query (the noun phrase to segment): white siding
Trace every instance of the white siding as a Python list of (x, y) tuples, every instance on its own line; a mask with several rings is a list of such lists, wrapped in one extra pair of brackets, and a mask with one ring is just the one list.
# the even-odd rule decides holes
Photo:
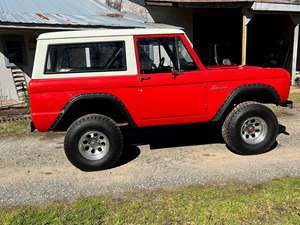
[(16, 100), (18, 99), (13, 79), (11, 75), (11, 70), (5, 67), (5, 58), (3, 54), (3, 48), (1, 38), (0, 40), (0, 102), (4, 100)]

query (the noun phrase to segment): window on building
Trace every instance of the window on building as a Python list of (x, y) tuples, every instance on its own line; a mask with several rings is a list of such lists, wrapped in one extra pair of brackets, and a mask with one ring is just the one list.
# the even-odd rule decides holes
[(48, 73), (65, 73), (88, 72), (93, 72), (116, 71), (122, 71), (126, 70), (126, 66), (125, 45), (124, 41), (120, 41), (116, 42), (87, 43), (80, 44), (76, 44), (54, 45), (49, 46), (46, 65), (45, 72)]
[(6, 66), (9, 67), (17, 66), (21, 66), (25, 65), (26, 61), (25, 52), (25, 46), (23, 37), (15, 36), (4, 36), (3, 38), (4, 52), (6, 60)]
[(168, 73), (174, 70), (183, 72), (188, 71), (193, 71), (198, 69), (193, 59), (182, 42), (181, 39), (173, 37), (164, 37), (162, 38), (139, 38), (137, 41), (139, 53), (139, 57), (141, 66), (141, 71), (143, 74), (158, 73)]

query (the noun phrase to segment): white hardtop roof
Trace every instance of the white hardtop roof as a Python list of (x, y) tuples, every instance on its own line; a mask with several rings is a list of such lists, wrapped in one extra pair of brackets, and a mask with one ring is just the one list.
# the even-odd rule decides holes
[(53, 39), (75, 38), (94, 37), (116, 36), (123, 36), (144, 35), (166, 34), (181, 34), (185, 33), (182, 30), (178, 29), (153, 28), (149, 29), (145, 28), (137, 28), (133, 29), (93, 29), (87, 30), (73, 31), (53, 32), (41, 34), (38, 38), (38, 40)]

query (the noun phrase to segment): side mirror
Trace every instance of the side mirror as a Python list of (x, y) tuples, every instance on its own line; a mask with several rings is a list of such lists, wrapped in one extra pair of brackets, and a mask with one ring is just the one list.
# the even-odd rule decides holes
[(174, 80), (177, 79), (175, 78), (183, 73), (179, 71), (173, 68), (172, 67), (172, 71), (171, 69)]

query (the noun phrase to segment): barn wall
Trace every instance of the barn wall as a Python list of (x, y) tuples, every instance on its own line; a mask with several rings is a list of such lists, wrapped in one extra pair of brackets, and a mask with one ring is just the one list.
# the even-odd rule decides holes
[(184, 30), (192, 42), (193, 36), (193, 11), (195, 10), (188, 8), (179, 8), (151, 6), (146, 7), (156, 23), (163, 23), (178, 26), (184, 28)]

